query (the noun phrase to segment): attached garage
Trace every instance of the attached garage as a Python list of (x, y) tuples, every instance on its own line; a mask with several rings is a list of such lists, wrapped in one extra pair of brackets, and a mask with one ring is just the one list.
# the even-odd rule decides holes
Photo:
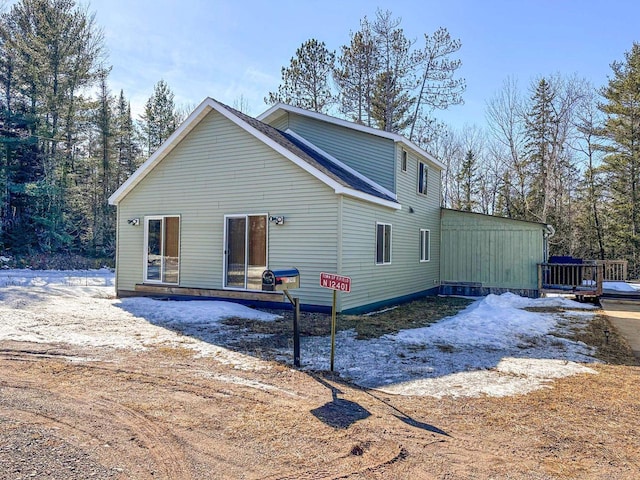
[(538, 296), (537, 264), (546, 261), (548, 227), (544, 224), (447, 209), (441, 209), (441, 292), (445, 294), (482, 295), (510, 291), (520, 295), (534, 297)]

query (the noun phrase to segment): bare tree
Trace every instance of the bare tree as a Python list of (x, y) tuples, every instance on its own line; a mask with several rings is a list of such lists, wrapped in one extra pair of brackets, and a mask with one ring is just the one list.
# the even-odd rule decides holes
[(523, 101), (518, 90), (517, 81), (509, 77), (503, 84), (502, 89), (488, 102), (486, 114), (488, 127), (494, 138), (502, 148), (493, 148), (493, 154), (501, 156), (503, 165), (500, 194), (502, 198), (498, 203), (500, 209), (499, 213), (509, 217), (524, 218), (527, 207), (527, 198), (528, 186), (526, 170), (526, 163), (523, 157), (526, 140), (524, 126)]
[[(590, 256), (594, 254), (601, 259), (605, 259), (604, 230), (602, 212), (605, 203), (602, 170), (598, 168), (601, 162), (604, 151), (604, 147), (598, 134), (604, 122), (604, 117), (597, 107), (597, 97), (595, 89), (585, 84), (584, 96), (577, 107), (575, 118), (576, 141), (573, 146), (585, 161), (582, 195), (584, 202), (585, 217), (580, 223), (579, 227), (583, 232), (581, 244), (589, 249), (585, 252)], [(592, 233), (595, 233), (595, 248), (593, 244)]]
[(452, 105), (463, 103), (462, 95), (466, 87), (465, 80), (453, 78), (461, 63), (460, 59), (453, 59), (449, 57), (461, 48), (461, 42), (457, 39), (452, 39), (446, 28), (439, 28), (432, 36), (424, 34), (425, 44), (423, 49), (414, 54), (414, 61), (417, 67), (418, 81), (418, 87), (411, 126), (408, 139), (413, 140), (414, 133), (418, 118), (428, 116), (429, 111), (436, 109), (445, 109)]
[(233, 102), (233, 108), (243, 113), (248, 114), (250, 109), (249, 102), (247, 98), (242, 94), (240, 96), (236, 98)]

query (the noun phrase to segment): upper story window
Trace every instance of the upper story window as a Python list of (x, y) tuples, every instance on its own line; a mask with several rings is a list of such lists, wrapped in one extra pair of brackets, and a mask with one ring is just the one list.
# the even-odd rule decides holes
[(376, 264), (382, 265), (382, 264), (391, 264), (391, 248), (392, 226), (391, 224), (377, 223), (376, 226)]
[(425, 195), (427, 195), (428, 179), (428, 168), (426, 164), (422, 162), (418, 162), (418, 193)]
[(401, 168), (402, 172), (407, 172), (408, 154), (406, 150), (402, 150), (401, 157)]

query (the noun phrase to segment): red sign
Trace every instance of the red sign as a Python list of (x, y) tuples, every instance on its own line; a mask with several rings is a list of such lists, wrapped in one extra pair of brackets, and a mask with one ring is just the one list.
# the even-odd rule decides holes
[(351, 288), (351, 279), (352, 278), (335, 274), (320, 272), (320, 286), (326, 288), (346, 292), (350, 292)]

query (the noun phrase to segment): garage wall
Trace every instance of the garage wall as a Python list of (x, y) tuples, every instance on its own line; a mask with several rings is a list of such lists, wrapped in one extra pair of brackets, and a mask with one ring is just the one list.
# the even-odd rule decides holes
[(544, 262), (545, 224), (528, 222), (456, 210), (442, 209), (441, 214), (442, 251), (441, 256), (441, 281), (444, 293), (484, 294), (510, 291), (531, 296), (537, 296), (537, 264)]

